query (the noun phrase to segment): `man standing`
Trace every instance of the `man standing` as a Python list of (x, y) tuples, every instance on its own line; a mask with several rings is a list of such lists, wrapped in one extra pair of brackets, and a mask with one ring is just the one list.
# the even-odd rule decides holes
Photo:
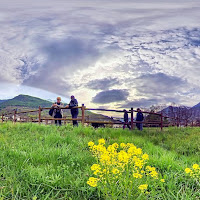
[(77, 118), (78, 116), (79, 111), (78, 108), (73, 108), (78, 106), (78, 102), (72, 94), (71, 99), (71, 100), (68, 106), (67, 107), (71, 109), (72, 120), (73, 119), (74, 119), (73, 122), (73, 126), (78, 126)]
[[(51, 109), (53, 109), (53, 115), (52, 115), (55, 119), (58, 118), (62, 118), (63, 116), (63, 111), (60, 109), (64, 106), (61, 102), (61, 97), (57, 97), (57, 102), (56, 102), (52, 105)], [(55, 120), (55, 124), (57, 125), (61, 125), (61, 120)]]
[(129, 125), (129, 122), (128, 113), (125, 109), (124, 112), (124, 122), (123, 129), (125, 129), (126, 124), (128, 128), (131, 129)]
[(140, 123), (136, 123), (136, 128), (137, 126), (138, 130), (142, 131), (143, 130), (143, 126), (142, 122), (144, 119), (143, 113), (142, 112), (140, 108), (137, 108), (137, 110), (136, 121)]

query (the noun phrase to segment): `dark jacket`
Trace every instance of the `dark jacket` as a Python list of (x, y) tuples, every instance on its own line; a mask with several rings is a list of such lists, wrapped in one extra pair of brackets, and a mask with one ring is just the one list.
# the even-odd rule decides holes
[(128, 113), (126, 112), (124, 112), (124, 122), (128, 122)]
[(143, 113), (142, 112), (138, 112), (136, 116), (136, 121), (143, 121), (144, 119)]
[[(69, 108), (72, 108), (78, 106), (78, 102), (75, 98), (74, 100), (71, 100), (69, 104)], [(71, 113), (77, 113), (78, 115), (78, 108), (74, 108), (76, 109), (71, 109)]]

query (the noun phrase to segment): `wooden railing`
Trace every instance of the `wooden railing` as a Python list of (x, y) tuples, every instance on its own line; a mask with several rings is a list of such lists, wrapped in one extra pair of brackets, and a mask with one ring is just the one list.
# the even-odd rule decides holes
[[(96, 111), (107, 112), (124, 113), (124, 110), (107, 109), (87, 108), (86, 107), (83, 103), (82, 106), (74, 107), (70, 109), (81, 109), (81, 116), (76, 119), (70, 118), (56, 118), (56, 120), (60, 120), (65, 121), (63, 122), (77, 120), (77, 121), (81, 121), (82, 125), (87, 124), (95, 123), (100, 124), (106, 124), (115, 125), (113, 124), (124, 125), (122, 124), (124, 123), (119, 120), (112, 120), (112, 118), (109, 118), (111, 119), (104, 121), (94, 120), (90, 121), (88, 116), (85, 116), (85, 111)], [(45, 120), (46, 121), (50, 121), (55, 120), (53, 117), (42, 117), (42, 111), (51, 109), (51, 107), (47, 107), (41, 108), (43, 107), (39, 106), (38, 109), (34, 110), (20, 111), (14, 110), (13, 112), (7, 113), (2, 113), (1, 120), (2, 124), (5, 120), (5, 117), (11, 115), (13, 115), (12, 118), (13, 123), (15, 123), (19, 120), (17, 120), (17, 115), (23, 114), (30, 113), (38, 112), (37, 119), (33, 119), (30, 121), (35, 122), (36, 122), (40, 124)], [(130, 123), (132, 131), (134, 128), (134, 124), (139, 123), (141, 123), (149, 125), (154, 125), (159, 126), (162, 131), (164, 126), (166, 126), (166, 123), (164, 123), (163, 118), (170, 118), (162, 115), (162, 113), (146, 112), (145, 111), (141, 113), (147, 114), (156, 115), (160, 117), (160, 121), (154, 121), (150, 122), (146, 121), (134, 121), (133, 115), (134, 117), (134, 112), (138, 112), (132, 108), (131, 109), (127, 111), (127, 112), (131, 114), (131, 121)], [(64, 109), (62, 110), (69, 109), (64, 107), (60, 109)], [(21, 123), (22, 121), (22, 119), (24, 118), (20, 118)]]

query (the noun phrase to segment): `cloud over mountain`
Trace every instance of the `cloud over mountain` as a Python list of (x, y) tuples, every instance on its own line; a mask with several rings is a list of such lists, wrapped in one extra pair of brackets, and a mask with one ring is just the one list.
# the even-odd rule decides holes
[(92, 102), (95, 103), (103, 104), (108, 103), (123, 101), (127, 100), (127, 97), (129, 93), (125, 90), (106, 90), (108, 91), (103, 91), (99, 93), (93, 98)]

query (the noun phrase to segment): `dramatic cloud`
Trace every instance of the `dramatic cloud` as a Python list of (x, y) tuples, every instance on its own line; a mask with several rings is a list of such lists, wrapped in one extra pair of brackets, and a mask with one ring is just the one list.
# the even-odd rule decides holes
[(139, 77), (134, 80), (134, 83), (138, 92), (145, 94), (152, 94), (154, 95), (165, 94), (165, 95), (170, 93), (171, 94), (178, 92), (179, 92), (188, 86), (186, 81), (183, 81), (181, 78), (164, 74), (162, 73), (156, 73), (154, 74), (146, 74)]
[(86, 86), (91, 89), (97, 90), (101, 90), (108, 89), (113, 86), (119, 84), (119, 80), (118, 80), (115, 78), (105, 78), (103, 79), (98, 79), (89, 81)]
[(44, 46), (42, 46), (41, 50), (41, 54), (45, 54), (46, 60), (42, 66), (38, 69), (37, 73), (26, 78), (23, 82), (24, 85), (32, 86), (38, 88), (49, 90), (49, 89), (53, 92), (61, 94), (68, 94), (69, 96), (69, 91), (73, 90), (75, 83), (67, 81), (68, 78), (73, 76), (76, 71), (84, 68), (95, 62), (99, 55), (99, 53), (97, 49), (87, 41), (87, 42), (72, 38), (64, 40), (60, 40), (51, 42), (52, 41), (46, 41)]
[(94, 97), (92, 101), (93, 101), (93, 103), (105, 104), (108, 103), (123, 101), (126, 101), (129, 94), (126, 90), (106, 90), (108, 91), (104, 91), (99, 93)]
[[(35, 87), (34, 91), (39, 91), (38, 96), (44, 90), (48, 91), (47, 95), (54, 93), (68, 97), (73, 93), (80, 102), (91, 107), (101, 106), (106, 103), (108, 107), (144, 107), (154, 104), (175, 102), (190, 105), (197, 104), (200, 100), (200, 81), (199, 77), (200, 65), (200, 0), (161, 1), (155, 0), (126, 0), (122, 1), (106, 0), (78, 0), (72, 1), (54, 0), (16, 0), (14, 4), (12, 0), (0, 0), (0, 84), (15, 84), (21, 87)], [(10, 88), (5, 95), (5, 90), (0, 89), (1, 98), (14, 95)]]

